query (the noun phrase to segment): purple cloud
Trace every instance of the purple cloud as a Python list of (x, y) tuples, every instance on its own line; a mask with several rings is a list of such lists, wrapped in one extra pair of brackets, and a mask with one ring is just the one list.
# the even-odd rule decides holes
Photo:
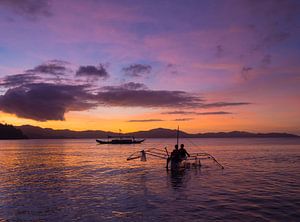
[(51, 60), (43, 64), (39, 65), (32, 69), (26, 71), (26, 73), (37, 74), (46, 74), (55, 75), (57, 76), (66, 74), (69, 71), (66, 66), (68, 63), (64, 61), (58, 60)]
[(224, 47), (221, 45), (217, 45), (216, 48), (216, 56), (220, 58), (221, 57), (224, 55)]
[[(93, 83), (77, 85), (67, 77), (61, 81), (56, 81), (42, 74), (61, 75), (71, 72), (67, 67), (68, 63), (58, 60), (51, 60), (49, 62), (39, 65), (32, 69), (28, 70), (23, 74), (11, 75), (4, 77), (0, 82), (0, 87), (9, 88), (3, 95), (0, 95), (0, 111), (14, 114), (20, 117), (32, 119), (40, 121), (55, 120), (64, 120), (65, 112), (72, 111), (88, 110), (95, 107), (100, 106), (134, 107), (155, 108), (183, 108), (187, 109), (200, 108), (206, 108), (232, 106), (246, 105), (251, 103), (237, 102), (227, 102), (207, 103), (197, 95), (192, 94), (184, 91), (160, 90), (154, 90), (148, 89), (146, 85), (142, 83), (130, 82), (115, 86), (106, 86), (97, 89), (93, 88)], [(91, 66), (82, 66), (77, 70), (76, 75), (107, 77), (108, 73), (100, 63), (99, 67)], [(194, 115), (216, 115), (229, 114), (231, 113), (221, 111), (217, 112), (198, 113), (193, 111), (171, 111), (163, 114)]]
[(113, 106), (136, 107), (191, 107), (198, 106), (202, 100), (198, 97), (183, 91), (178, 91), (156, 90), (136, 90), (120, 88), (114, 88), (109, 90), (98, 92), (95, 96), (96, 100), (106, 105)]
[(14, 87), (23, 85), (34, 82), (36, 80), (40, 79), (39, 77), (32, 74), (17, 74), (13, 75), (10, 75), (6, 76), (1, 80), (0, 81), (0, 86), (7, 87)]
[(216, 108), (220, 107), (235, 106), (249, 105), (252, 103), (246, 102), (214, 102), (216, 103), (211, 103), (203, 104), (202, 103), (201, 108)]
[(132, 77), (140, 77), (144, 75), (149, 74), (151, 72), (152, 68), (150, 65), (137, 64), (133, 64), (127, 67), (125, 67), (122, 69), (125, 74), (126, 75)]
[(146, 85), (142, 83), (128, 82), (129, 83), (125, 83), (118, 86), (106, 86), (101, 88), (104, 90), (108, 91), (112, 91), (129, 90), (144, 90), (148, 89)]
[(123, 86), (111, 88), (107, 86), (105, 90), (97, 91), (90, 91), (90, 85), (74, 85), (47, 83), (32, 83), (30, 84), (18, 86), (7, 90), (4, 95), (0, 96), (0, 109), (1, 111), (14, 114), (20, 117), (32, 119), (40, 121), (53, 120), (64, 120), (64, 114), (69, 111), (76, 111), (87, 110), (98, 106), (102, 106), (151, 107), (175, 107), (180, 106), (182, 107), (198, 105), (200, 99), (185, 92), (181, 91), (145, 90), (138, 87), (132, 83)]
[(49, 1), (45, 0), (1, 0), (0, 3), (0, 7), (3, 6), (11, 9), (15, 12), (21, 15), (31, 19), (35, 19), (39, 16), (47, 16), (47, 17), (52, 15), (50, 8), (50, 4)]
[(81, 76), (92, 77), (101, 78), (105, 79), (109, 77), (109, 75), (104, 65), (100, 64), (98, 66), (94, 66), (90, 65), (86, 66), (80, 66), (78, 70), (76, 72), (76, 76)]
[(95, 106), (88, 100), (89, 96), (85, 91), (85, 86), (60, 85), (41, 83), (38, 84), (31, 84), (7, 90), (5, 94), (0, 97), (0, 109), (1, 111), (14, 114), (20, 117), (32, 119), (40, 121), (53, 120), (64, 120), (64, 116), (65, 112), (73, 110), (74, 111), (86, 110)]
[(272, 59), (271, 55), (268, 54), (266, 55), (262, 58), (261, 63), (262, 67), (264, 68), (268, 67), (271, 63), (271, 57)]

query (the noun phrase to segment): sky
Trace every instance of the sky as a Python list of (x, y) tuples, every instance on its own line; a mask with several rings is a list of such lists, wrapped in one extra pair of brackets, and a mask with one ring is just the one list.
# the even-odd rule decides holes
[(146, 0), (48, 0), (0, 0), (0, 122), (16, 125), (30, 125), (60, 129), (86, 130), (93, 129), (129, 132), (161, 127), (174, 129), (179, 125), (182, 130), (188, 132), (213, 132), (238, 130), (256, 132), (286, 132), (300, 134), (300, 1), (296, 0), (179, 0)]

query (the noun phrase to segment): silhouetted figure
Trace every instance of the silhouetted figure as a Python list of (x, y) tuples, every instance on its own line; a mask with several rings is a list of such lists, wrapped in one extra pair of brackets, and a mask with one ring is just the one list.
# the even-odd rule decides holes
[(190, 157), (190, 155), (186, 150), (184, 147), (184, 144), (181, 144), (180, 146), (179, 153), (180, 161), (181, 161), (187, 158), (187, 156)]
[(180, 154), (178, 149), (178, 145), (176, 144), (174, 149), (171, 153), (170, 157), (168, 158), (167, 159), (167, 163), (166, 168), (168, 169), (169, 162), (171, 161), (171, 168), (175, 167), (173, 166), (178, 166), (178, 165), (180, 161)]
[(147, 161), (146, 154), (146, 153), (143, 149), (141, 152), (141, 161), (146, 162)]

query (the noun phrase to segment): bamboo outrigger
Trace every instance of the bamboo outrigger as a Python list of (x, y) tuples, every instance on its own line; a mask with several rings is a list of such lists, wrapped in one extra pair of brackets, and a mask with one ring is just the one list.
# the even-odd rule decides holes
[[(184, 168), (188, 168), (192, 166), (197, 167), (201, 167), (202, 165), (201, 160), (211, 160), (215, 163), (222, 169), (224, 169), (224, 166), (219, 163), (216, 159), (215, 157), (208, 153), (204, 152), (201, 152), (197, 153), (190, 153), (190, 156), (180, 160), (180, 161), (175, 164), (173, 162), (173, 165), (171, 160), (171, 169)], [(162, 159), (164, 159), (167, 161), (171, 159), (171, 155), (170, 155), (168, 150), (166, 146), (164, 149), (159, 149), (155, 148), (138, 151), (131, 154), (127, 159), (127, 161), (136, 159), (140, 159), (142, 161), (147, 161), (147, 155)], [(178, 147), (179, 139), (179, 129), (178, 127), (177, 134), (177, 145)], [(168, 165), (167, 163), (167, 167), (168, 169)]]
[[(178, 166), (176, 167), (183, 168), (188, 168), (192, 166), (197, 167), (201, 167), (202, 165), (201, 159), (202, 160), (207, 160), (205, 159), (211, 160), (215, 163), (222, 169), (224, 169), (224, 166), (219, 163), (216, 159), (215, 157), (208, 153), (204, 153), (199, 152), (201, 153), (190, 153), (190, 156), (182, 160)], [(128, 161), (130, 160), (139, 159), (142, 161), (147, 161), (147, 155), (166, 160), (171, 157), (170, 156), (166, 146), (164, 150), (163, 150), (155, 148), (144, 150), (138, 151), (130, 155), (127, 159)], [(172, 161), (171, 163), (171, 169), (174, 169), (174, 166), (172, 166)]]

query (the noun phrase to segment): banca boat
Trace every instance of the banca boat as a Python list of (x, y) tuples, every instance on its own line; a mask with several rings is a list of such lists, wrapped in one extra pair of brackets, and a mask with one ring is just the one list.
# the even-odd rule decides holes
[(96, 143), (97, 142), (100, 144), (138, 144), (142, 143), (145, 139), (136, 139), (135, 137), (131, 136), (108, 136), (106, 140), (100, 139), (96, 139)]
[[(147, 161), (147, 156), (151, 156), (157, 158), (163, 159), (169, 162), (171, 166), (171, 170), (175, 170), (188, 168), (193, 167), (201, 167), (202, 165), (202, 161), (205, 160), (209, 160), (213, 161), (216, 165), (222, 169), (224, 169), (224, 166), (218, 162), (214, 156), (208, 153), (204, 152), (193, 153), (189, 153), (190, 156), (184, 158), (179, 161), (173, 161), (167, 147), (163, 148), (165, 149), (161, 149), (155, 148), (143, 150), (132, 153), (127, 159), (127, 161), (138, 159), (142, 161)], [(177, 147), (179, 144), (179, 128), (178, 126), (177, 133)], [(168, 169), (168, 162), (166, 168)]]
[[(173, 162), (175, 161), (170, 160), (170, 165), (171, 169), (189, 168), (192, 167), (201, 167), (202, 165), (202, 161), (205, 160), (210, 160), (217, 164), (217, 166), (221, 168), (222, 169), (224, 169), (224, 166), (219, 163), (216, 159), (215, 157), (208, 153), (202, 152), (198, 152), (200, 153), (190, 153), (190, 156), (185, 158), (178, 162)], [(163, 149), (159, 149), (155, 148), (138, 151), (131, 154), (127, 159), (127, 161), (138, 159), (140, 159), (140, 161), (147, 161), (147, 156), (151, 156), (157, 158), (163, 159), (167, 161), (170, 157), (169, 151), (168, 151), (166, 147)]]

